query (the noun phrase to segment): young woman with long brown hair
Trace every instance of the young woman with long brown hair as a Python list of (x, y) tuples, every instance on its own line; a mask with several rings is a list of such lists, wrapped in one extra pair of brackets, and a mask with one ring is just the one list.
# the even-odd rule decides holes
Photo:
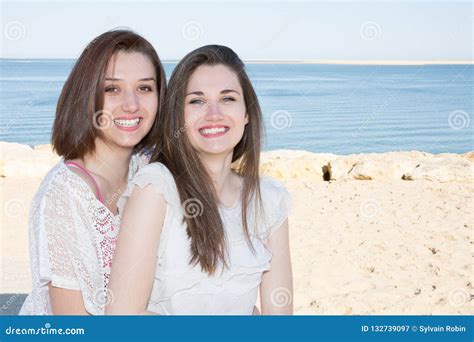
[(112, 299), (108, 296), (107, 289), (113, 255), (120, 222), (117, 210), (117, 201), (137, 169), (148, 161), (142, 152), (153, 147), (156, 140), (158, 126), (157, 113), (161, 110), (166, 84), (164, 72), (158, 55), (149, 42), (137, 34), (127, 30), (115, 30), (104, 33), (93, 40), (83, 52), (75, 64), (63, 88), (58, 102), (52, 135), (52, 146), (62, 159), (45, 177), (38, 190), (31, 205), (29, 225), (30, 233), (30, 252), (33, 287), (19, 314), (41, 315), (46, 314), (104, 314), (105, 304)]
[(262, 116), (257, 97), (240, 59), (230, 48), (211, 44), (191, 52), (176, 66), (169, 83), (165, 107), (161, 117), (160, 138), (150, 163), (136, 174), (118, 204), (123, 214), (122, 225), (111, 275), (110, 290), (114, 298), (106, 309), (108, 314), (253, 314), (259, 288), (262, 314), (292, 314), (292, 278), (288, 232), (288, 193), (283, 187), (271, 179), (259, 176), (259, 162), (262, 127)]

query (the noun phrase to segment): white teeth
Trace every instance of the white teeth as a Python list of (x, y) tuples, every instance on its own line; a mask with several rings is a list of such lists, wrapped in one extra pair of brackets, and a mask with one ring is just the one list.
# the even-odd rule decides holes
[(142, 120), (139, 118), (131, 120), (118, 119), (115, 119), (114, 122), (117, 125), (125, 127), (131, 127), (136, 125)]
[(202, 129), (199, 131), (203, 134), (212, 134), (221, 133), (226, 131), (226, 128), (224, 127), (221, 127), (217, 128), (210, 128)]

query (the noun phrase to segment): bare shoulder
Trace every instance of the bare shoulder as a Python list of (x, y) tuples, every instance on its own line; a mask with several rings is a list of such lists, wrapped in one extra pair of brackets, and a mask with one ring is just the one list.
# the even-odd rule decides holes
[[(76, 167), (67, 164), (67, 162), (73, 162), (85, 168), (85, 167), (79, 159), (75, 159), (71, 160), (65, 161), (65, 166), (73, 173), (83, 180), (89, 187), (94, 194), (96, 192), (95, 187), (92, 181), (91, 180), (83, 171)], [(100, 188), (101, 184), (101, 183), (99, 179), (97, 178), (95, 174), (93, 174), (93, 175)]]

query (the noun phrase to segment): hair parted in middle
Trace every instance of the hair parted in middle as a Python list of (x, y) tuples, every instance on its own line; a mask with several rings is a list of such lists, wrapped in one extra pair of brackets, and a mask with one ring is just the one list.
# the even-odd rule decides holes
[[(169, 169), (175, 180), (182, 205), (193, 201), (201, 206), (202, 215), (185, 215), (184, 220), (187, 225), (187, 233), (191, 241), (191, 257), (190, 264), (200, 264), (202, 270), (211, 275), (216, 271), (220, 261), (228, 268), (228, 255), (224, 227), (218, 208), (218, 198), (210, 177), (199, 157), (198, 152), (194, 149), (185, 133), (186, 128), (184, 111), (186, 88), (192, 75), (197, 68), (203, 65), (211, 66), (222, 65), (235, 72), (242, 88), (248, 122), (244, 129), (243, 136), (234, 149), (232, 160), (234, 166), (234, 172), (243, 178), (241, 214), (244, 236), (252, 251), (254, 251), (250, 237), (255, 227), (249, 227), (248, 216), (251, 212), (255, 215), (263, 209), (261, 199), (259, 176), (259, 163), (263, 130), (262, 115), (257, 96), (245, 69), (245, 65), (234, 51), (226, 46), (216, 45), (207, 45), (190, 52), (175, 67), (168, 84), (166, 103), (162, 113), (160, 129), (161, 134), (150, 162), (160, 161)], [(250, 208), (251, 202), (255, 204), (255, 211)]]

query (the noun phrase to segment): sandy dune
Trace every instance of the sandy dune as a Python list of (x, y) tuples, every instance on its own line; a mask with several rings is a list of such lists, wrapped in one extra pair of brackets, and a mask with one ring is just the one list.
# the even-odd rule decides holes
[[(294, 298), (295, 314), (474, 314), (473, 237), (474, 207), (474, 153), (433, 155), (416, 151), (341, 156), (329, 154), (317, 154), (301, 151), (273, 151), (262, 154), (262, 173), (281, 179), (293, 196), (293, 209), (290, 217), (291, 245), (295, 287)], [(34, 150), (22, 145), (0, 143), (0, 185), (2, 206), (0, 294), (29, 292), (31, 288), (28, 251), (27, 217), (29, 204), (44, 174), (58, 159), (51, 154), (49, 146), (42, 146)], [(8, 310), (7, 296), (1, 296), (0, 311)]]

